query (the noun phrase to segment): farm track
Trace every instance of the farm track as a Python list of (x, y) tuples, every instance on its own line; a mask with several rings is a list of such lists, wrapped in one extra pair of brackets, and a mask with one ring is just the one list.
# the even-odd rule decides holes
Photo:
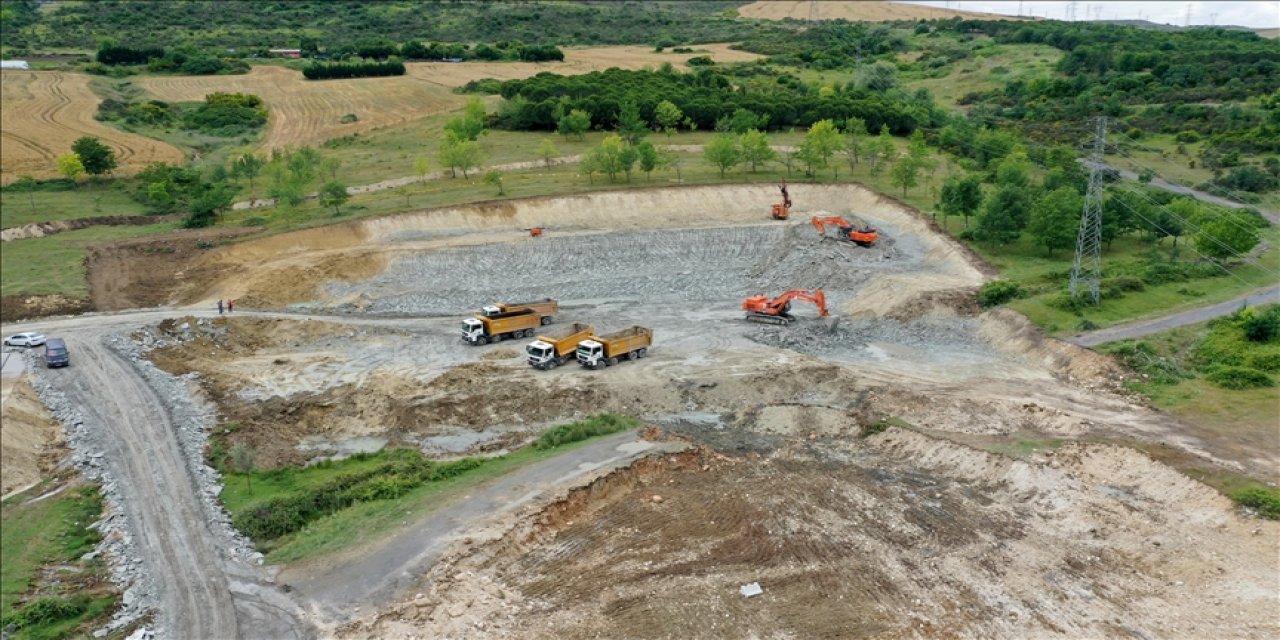
[(183, 153), (171, 145), (108, 127), (93, 119), (100, 99), (88, 88), (88, 76), (73, 73), (18, 71), (7, 70), (0, 74), (0, 129), (5, 143), (0, 150), (0, 183), (6, 184), (26, 174), (41, 178), (56, 177), (57, 171), (54, 162), (58, 154), (68, 151), (75, 139), (85, 135), (96, 136), (114, 149), (119, 163), (118, 173), (130, 173), (153, 161), (179, 162), (183, 159)]

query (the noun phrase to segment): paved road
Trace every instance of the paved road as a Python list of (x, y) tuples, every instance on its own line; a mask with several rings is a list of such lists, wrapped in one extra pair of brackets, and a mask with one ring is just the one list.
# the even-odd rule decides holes
[[(1255, 205), (1245, 204), (1180, 185), (1174, 184), (1159, 178), (1154, 178), (1149, 185), (1171, 192), (1190, 196), (1199, 200), (1231, 208), (1241, 209), (1248, 208), (1256, 209), (1273, 225), (1280, 225), (1280, 213), (1260, 208)], [(1115, 170), (1124, 178), (1130, 180), (1138, 180), (1138, 175), (1132, 171), (1104, 164), (1107, 168)], [(1088, 160), (1080, 159), (1084, 164), (1089, 165)]]
[(342, 621), (356, 615), (355, 608), (365, 609), (386, 602), (415, 583), (452, 543), (464, 537), (477, 526), (502, 514), (511, 513), (536, 499), (548, 497), (567, 484), (626, 465), (643, 456), (680, 450), (685, 447), (677, 443), (656, 443), (640, 440), (633, 431), (603, 438), (550, 459), (543, 460), (491, 481), (430, 514), (417, 523), (400, 530), (376, 549), (342, 558), (328, 558), (320, 567), (285, 570), (279, 580), (294, 587), (316, 605), (323, 616)]
[(1067, 338), (1067, 341), (1080, 346), (1090, 347), (1118, 340), (1131, 339), (1186, 325), (1199, 323), (1218, 317), (1230, 314), (1245, 305), (1256, 305), (1280, 302), (1280, 283), (1225, 302), (1189, 310), (1149, 320), (1125, 324)]

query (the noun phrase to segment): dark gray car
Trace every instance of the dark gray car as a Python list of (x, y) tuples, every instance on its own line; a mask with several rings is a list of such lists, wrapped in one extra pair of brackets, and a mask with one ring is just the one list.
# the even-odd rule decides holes
[(70, 362), (69, 355), (66, 345), (63, 339), (59, 338), (50, 338), (45, 345), (45, 361), (48, 368), (62, 367), (69, 366)]

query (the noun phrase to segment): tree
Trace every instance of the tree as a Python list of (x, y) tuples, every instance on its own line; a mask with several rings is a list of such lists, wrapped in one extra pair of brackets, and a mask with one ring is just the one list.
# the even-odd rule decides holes
[(337, 180), (336, 173), (342, 164), (340, 159), (331, 157), (320, 161), (319, 169), (322, 174), (326, 173), (330, 174), (330, 180)]
[(777, 159), (777, 153), (770, 147), (766, 133), (754, 129), (750, 129), (739, 136), (738, 142), (743, 162), (750, 164), (752, 173), (756, 172), (759, 165)]
[(505, 195), (503, 180), (503, 172), (496, 170), (490, 170), (484, 175), (483, 180), (485, 183), (497, 186), (499, 196)]
[(920, 167), (920, 162), (915, 158), (908, 156), (895, 163), (891, 171), (891, 181), (893, 185), (902, 187), (903, 191), (903, 197), (907, 197), (907, 192), (909, 188), (917, 186)]
[(898, 84), (896, 65), (887, 61), (879, 60), (863, 69), (856, 81), (857, 87), (878, 91), (886, 91), (894, 87)]
[(252, 195), (254, 191), (254, 178), (261, 173), (264, 163), (261, 157), (250, 151), (239, 156), (232, 164), (232, 175), (246, 178), (249, 182), (250, 189)]
[(977, 231), (980, 239), (1001, 244), (1006, 244), (1017, 239), (1026, 225), (1031, 198), (1026, 189), (1010, 186), (999, 187), (987, 204), (978, 220)]
[(1072, 188), (1063, 186), (1040, 197), (1033, 205), (1030, 214), (1027, 230), (1037, 244), (1046, 248), (1048, 254), (1052, 255), (1055, 249), (1072, 247), (1075, 242), (1084, 199)]
[(349, 195), (345, 186), (340, 182), (336, 180), (330, 180), (321, 187), (319, 194), (319, 201), (322, 206), (334, 208), (335, 216), (340, 215), (340, 206), (349, 200)]
[(622, 170), (626, 175), (627, 181), (630, 182), (630, 174), (639, 158), (639, 152), (635, 146), (629, 145), (623, 147), (618, 157), (620, 166)]
[(419, 178), (419, 181), (426, 182), (426, 176), (430, 169), (430, 164), (427, 158), (420, 157), (414, 160), (413, 168), (416, 174)]
[(231, 463), (234, 470), (239, 473), (245, 476), (248, 484), (248, 491), (252, 495), (252, 474), (255, 468), (256, 458), (255, 452), (250, 446), (243, 442), (237, 442), (232, 448), (230, 452)]
[(487, 123), (487, 118), (483, 104), (479, 99), (474, 97), (469, 99), (464, 109), (464, 113), (460, 116), (452, 118), (445, 123), (444, 128), (448, 135), (464, 141), (476, 141), (482, 135), (486, 133)]
[(64, 153), (56, 157), (56, 162), (59, 173), (65, 178), (73, 183), (77, 181), (79, 177), (85, 173), (85, 169), (78, 155), (74, 153)]
[(543, 139), (537, 151), (539, 155), (544, 161), (545, 167), (550, 168), (552, 162), (559, 154), (559, 150), (551, 136)]
[(188, 228), (199, 228), (211, 226), (223, 210), (232, 205), (234, 198), (234, 193), (224, 181), (203, 186), (203, 191), (191, 203), (191, 210), (183, 225)]
[(975, 176), (951, 176), (945, 181), (942, 189), (940, 206), (946, 216), (963, 216), (966, 229), (969, 223), (969, 217), (978, 211), (982, 204), (983, 196), (980, 180)]
[(861, 118), (848, 118), (845, 123), (845, 130), (844, 151), (848, 159), (851, 171), (855, 169), (860, 159), (863, 147), (863, 138), (867, 132), (865, 120)]
[(1026, 153), (1021, 151), (1014, 151), (998, 163), (995, 173), (995, 185), (1000, 186), (1006, 186), (1024, 189), (1030, 186), (1029, 169), (1030, 165)]
[(1250, 251), (1261, 241), (1252, 220), (1236, 211), (1223, 211), (1202, 224), (1194, 239), (1197, 249), (1204, 255), (1221, 260), (1241, 255)]
[(712, 137), (704, 147), (704, 158), (719, 168), (721, 178), (725, 177), (725, 172), (741, 162), (741, 154), (732, 134), (717, 134)]
[(10, 188), (18, 192), (25, 192), (28, 194), (30, 206), (33, 213), (37, 210), (34, 199), (34, 193), (39, 185), (38, 181), (31, 175), (23, 175), (12, 184)]
[(763, 129), (768, 120), (745, 108), (738, 108), (729, 116), (723, 117), (717, 120), (715, 129), (720, 132), (727, 132), (741, 135), (752, 129)]
[(663, 100), (656, 106), (654, 116), (655, 124), (669, 137), (678, 130), (685, 116), (678, 106), (668, 100)]
[(660, 160), (659, 154), (655, 146), (650, 141), (642, 141), (636, 148), (638, 155), (639, 169), (646, 173), (647, 179), (651, 179), (651, 172), (658, 167)]
[(617, 118), (617, 130), (620, 136), (630, 145), (634, 145), (649, 133), (649, 128), (640, 115), (638, 105), (633, 101), (628, 100), (623, 102)]
[(589, 130), (591, 125), (591, 119), (589, 114), (585, 111), (577, 109), (573, 109), (566, 114), (560, 117), (557, 122), (557, 132), (566, 137), (573, 135), (579, 140), (583, 139), (585, 132)]
[(930, 172), (928, 180), (931, 184), (933, 172), (938, 167), (938, 160), (932, 156), (927, 144), (922, 130), (916, 129), (911, 136), (908, 148), (908, 157), (915, 164), (917, 169)]
[(609, 135), (604, 138), (599, 145), (588, 154), (588, 167), (606, 173), (611, 181), (615, 180), (618, 173), (623, 172), (623, 160), (622, 156), (624, 145), (622, 138), (618, 135)]
[(468, 177), (468, 170), (478, 167), (483, 161), (484, 155), (476, 141), (458, 139), (451, 135), (447, 135), (445, 140), (440, 144), (439, 157), (441, 164), (450, 168), (452, 177), (456, 177), (456, 172), (460, 170), (464, 178)]
[(85, 172), (91, 175), (100, 175), (112, 172), (117, 166), (114, 150), (102, 143), (98, 138), (90, 136), (82, 136), (72, 144), (72, 150), (79, 158)]
[(832, 120), (826, 119), (814, 123), (810, 128), (801, 144), (799, 156), (807, 163), (811, 176), (816, 170), (827, 167), (832, 154), (843, 146), (843, 138)]
[(877, 138), (869, 142), (866, 149), (866, 154), (871, 165), (870, 171), (872, 175), (878, 175), (885, 163), (892, 163), (897, 156), (897, 149), (893, 142), (887, 125), (883, 125)]

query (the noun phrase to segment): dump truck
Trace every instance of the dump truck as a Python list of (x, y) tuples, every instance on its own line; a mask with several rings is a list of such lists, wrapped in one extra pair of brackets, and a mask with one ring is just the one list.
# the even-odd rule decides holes
[(529, 364), (535, 368), (545, 370), (557, 367), (575, 358), (576, 349), (580, 342), (592, 336), (593, 329), (591, 325), (580, 323), (575, 323), (562, 331), (553, 333), (549, 335), (539, 335), (537, 339), (527, 345), (526, 350)]
[(576, 355), (578, 362), (583, 366), (594, 369), (615, 365), (622, 359), (637, 359), (645, 356), (652, 341), (653, 333), (651, 329), (639, 326), (633, 327), (604, 336), (592, 335), (578, 344)]
[(531, 308), (525, 307), (491, 316), (477, 316), (465, 319), (462, 326), (462, 339), (473, 345), (482, 345), (491, 342), (498, 342), (506, 338), (533, 337), (537, 328), (550, 322), (550, 317), (542, 314)]
[(542, 324), (549, 324), (553, 316), (558, 313), (558, 302), (550, 297), (545, 299), (525, 302), (509, 303), (498, 302), (481, 308), (480, 315), (486, 317), (492, 317), (520, 309), (525, 308), (533, 309), (548, 319)]

